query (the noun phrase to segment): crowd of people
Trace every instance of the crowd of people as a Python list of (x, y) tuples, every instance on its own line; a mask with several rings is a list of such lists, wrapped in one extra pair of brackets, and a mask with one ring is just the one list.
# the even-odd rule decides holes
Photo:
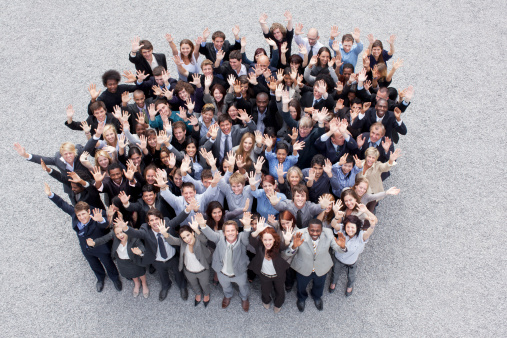
[(102, 90), (92, 83), (88, 88), (91, 99), (81, 122), (76, 120), (73, 105), (67, 106), (65, 126), (84, 133), (83, 145), (64, 142), (54, 156), (40, 156), (28, 152), (17, 142), (13, 146), (22, 158), (40, 165), (52, 177), (62, 183), (70, 203), (51, 191), (46, 182), (43, 189), (50, 200), (70, 216), (83, 254), (97, 278), (96, 289), (101, 293), (107, 273), (118, 291), (122, 290), (122, 277), (133, 282), (132, 297), (151, 295), (145, 273), (157, 273), (160, 280), (159, 301), (165, 300), (174, 280), (183, 299), (188, 300), (188, 283), (194, 293), (194, 305), (209, 306), (211, 288), (220, 285), (224, 294), (222, 308), (228, 307), (234, 294), (233, 282), (238, 286), (242, 309), (248, 312), (251, 298), (250, 284), (260, 282), (263, 307), (280, 312), (287, 294), (296, 285), (298, 310), (304, 312), (309, 282), (313, 282), (310, 293), (318, 310), (323, 310), (323, 296), (327, 274), (332, 271), (328, 292), (338, 290), (341, 270), (346, 272), (345, 296), (353, 293), (360, 255), (378, 223), (374, 208), (384, 197), (400, 193), (396, 187), (385, 189), (383, 184), (402, 152), (394, 146), (407, 130), (402, 118), (414, 95), (413, 86), (398, 90), (391, 86), (395, 73), (404, 64), (401, 58), (388, 65), (395, 52), (395, 35), (387, 38), (388, 49), (370, 33), (367, 37), (368, 46), (364, 49), (359, 28), (340, 36), (338, 27), (332, 26), (327, 47), (314, 27), (304, 34), (302, 23), (294, 26), (291, 12), (285, 12), (286, 24), (267, 23), (267, 14), (261, 14), (259, 21), (268, 48), (258, 47), (252, 56), (246, 53), (247, 39), (241, 36), (239, 26), (232, 27), (233, 40), (227, 41), (224, 32), (206, 30), (196, 40), (182, 39), (178, 45), (171, 33), (165, 36), (169, 47), (158, 47), (157, 51), (169, 50), (179, 73), (171, 77), (165, 53), (154, 53), (154, 47), (148, 40), (132, 39), (129, 58), (136, 70), (122, 73), (109, 69), (102, 74)]

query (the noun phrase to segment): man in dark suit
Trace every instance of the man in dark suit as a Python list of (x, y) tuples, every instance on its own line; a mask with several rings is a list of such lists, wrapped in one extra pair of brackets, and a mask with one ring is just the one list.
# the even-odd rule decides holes
[[(214, 63), (214, 74), (220, 74), (224, 79), (228, 79), (232, 75), (236, 79), (243, 75), (247, 76), (248, 74), (246, 66), (242, 62), (242, 55), (240, 51), (236, 50), (230, 53), (229, 61), (225, 61), (217, 65), (219, 60)], [(221, 55), (218, 56), (221, 58)]]
[[(153, 75), (148, 79), (142, 75), (138, 75), (137, 78), (136, 85), (149, 97), (154, 99), (163, 98), (162, 90), (166, 89), (169, 90), (173, 90), (176, 85), (178, 81), (170, 76), (169, 72), (165, 71), (167, 70), (161, 66), (157, 66), (157, 67), (153, 69)], [(152, 89), (155, 87), (156, 91)]]
[(364, 132), (368, 131), (371, 125), (376, 122), (381, 122), (385, 128), (385, 136), (391, 138), (394, 130), (395, 131), (402, 135), (406, 135), (407, 129), (401, 118), (401, 110), (396, 107), (394, 112), (388, 110), (388, 102), (384, 99), (380, 99), (375, 106), (375, 108), (370, 108), (365, 112), (361, 112), (352, 124), (352, 128), (360, 129)]
[(385, 137), (385, 128), (383, 124), (379, 122), (375, 122), (377, 123), (372, 124), (369, 132), (365, 132), (358, 136), (357, 141), (358, 148), (357, 151), (358, 157), (361, 159), (365, 159), (365, 153), (366, 149), (372, 147), (376, 148), (379, 152), (379, 156), (378, 160), (383, 163), (388, 162), (391, 152), (394, 152), (394, 147), (390, 139)]
[(127, 193), (127, 195), (131, 195), (136, 197), (139, 196), (140, 187), (140, 183), (135, 179), (133, 170), (129, 168), (128, 171), (123, 170), (118, 163), (113, 163), (108, 166), (107, 171), (110, 177), (105, 177), (106, 173), (101, 173), (100, 169), (94, 168), (93, 176), (95, 181), (95, 186), (99, 192), (103, 192), (107, 194), (110, 201), (116, 196), (117, 196), (123, 191)]
[(335, 104), (332, 96), (328, 94), (325, 83), (322, 79), (321, 81), (316, 81), (313, 87), (313, 91), (308, 91), (303, 94), (300, 100), (302, 110), (311, 114), (315, 110), (320, 110), (325, 107), (330, 111), (333, 111)]
[[(256, 125), (258, 130), (263, 134), (266, 127), (273, 127), (277, 132), (283, 125), (283, 119), (281, 115), (277, 113), (276, 103), (270, 104), (270, 96), (264, 92), (261, 92), (256, 95), (255, 99), (245, 100), (245, 98), (241, 97), (237, 100), (237, 109), (244, 109), (252, 118)], [(271, 102), (275, 102), (274, 96)]]
[(138, 36), (132, 40), (132, 50), (129, 56), (129, 61), (135, 64), (136, 70), (143, 72), (149, 76), (153, 75), (153, 69), (158, 66), (161, 66), (167, 69), (167, 64), (165, 55), (162, 53), (153, 53), (153, 45), (147, 40), (141, 40)]
[(44, 189), (47, 196), (61, 209), (72, 217), (72, 228), (77, 234), (81, 249), (83, 254), (97, 278), (96, 288), (98, 292), (102, 292), (104, 285), (104, 280), (106, 275), (105, 270), (113, 282), (115, 287), (118, 291), (122, 291), (122, 285), (117, 268), (112, 260), (110, 251), (108, 246), (102, 246), (95, 248), (89, 247), (86, 242), (87, 238), (95, 239), (103, 236), (107, 233), (106, 229), (108, 225), (104, 210), (94, 209), (92, 215), (90, 211), (90, 206), (85, 202), (78, 202), (75, 207), (70, 205), (64, 201), (57, 195), (51, 192), (50, 186), (46, 183)]
[[(89, 108), (92, 112), (93, 115), (87, 116), (89, 117), (85, 121), (90, 128), (90, 132), (86, 132), (86, 135), (94, 135), (100, 122), (104, 126), (106, 124), (113, 124), (119, 134), (122, 130), (122, 123), (111, 114), (107, 112), (104, 102), (100, 101), (96, 101), (89, 106)], [(65, 124), (69, 129), (81, 131), (83, 130), (82, 122), (73, 120), (74, 110), (70, 104), (67, 108), (67, 120)], [(102, 138), (102, 134), (98, 136)]]
[(225, 34), (220, 31), (215, 31), (212, 36), (212, 43), (206, 42), (206, 41), (209, 36), (210, 32), (207, 27), (203, 32), (203, 41), (199, 48), (199, 52), (205, 56), (205, 58), (211, 60), (214, 64), (217, 59), (217, 52), (223, 53), (223, 60), (229, 60), (229, 55), (232, 50), (241, 50), (241, 42), (239, 36), (239, 26), (236, 25), (232, 30), (234, 35), (235, 41), (234, 45), (231, 45), (229, 41), (225, 41)]
[(330, 120), (330, 130), (326, 133), (320, 136), (315, 142), (315, 148), (323, 155), (329, 159), (332, 163), (336, 163), (346, 153), (354, 155), (358, 147), (356, 142), (347, 129), (347, 124), (341, 123), (336, 119)]
[(176, 249), (167, 243), (164, 238), (159, 229), (161, 224), (169, 228), (169, 233), (176, 237), (175, 227), (186, 219), (192, 208), (192, 204), (188, 204), (186, 208), (173, 220), (166, 219), (159, 210), (155, 209), (148, 211), (146, 221), (138, 231), (130, 227), (124, 227), (124, 232), (130, 237), (143, 239), (145, 246), (145, 251), (143, 259), (143, 265), (147, 265), (152, 264), (158, 272), (161, 280), (162, 288), (159, 295), (159, 300), (162, 301), (166, 298), (172, 283), (168, 275), (169, 269), (174, 273), (176, 283), (180, 290), (180, 295), (183, 300), (187, 300), (188, 296), (187, 284), (184, 275), (178, 268), (178, 255), (176, 255)]

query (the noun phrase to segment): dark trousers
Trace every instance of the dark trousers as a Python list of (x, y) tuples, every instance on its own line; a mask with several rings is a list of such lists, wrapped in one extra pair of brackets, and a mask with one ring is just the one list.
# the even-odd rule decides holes
[(112, 259), (110, 254), (92, 254), (88, 252), (83, 252), (84, 256), (88, 262), (93, 272), (94, 272), (98, 281), (104, 281), (106, 274), (106, 270), (109, 277), (112, 281), (119, 281), (119, 274), (117, 268)]
[(322, 298), (325, 283), (327, 274), (321, 276), (317, 276), (315, 272), (313, 272), (308, 276), (304, 276), (298, 272), (296, 276), (297, 282), (297, 295), (298, 301), (305, 301), (308, 297), (307, 287), (309, 283), (313, 280), (313, 286), (311, 292), (312, 297), (314, 300)]
[(162, 289), (166, 289), (170, 287), (172, 283), (169, 277), (169, 273), (170, 269), (173, 272), (176, 284), (181, 289), (186, 288), (187, 284), (186, 280), (184, 276), (183, 272), (179, 271), (178, 267), (179, 261), (179, 256), (175, 254), (172, 258), (165, 262), (158, 261), (154, 261), (152, 264), (158, 272), (161, 281)]
[(287, 270), (286, 274), (285, 285), (287, 288), (291, 288), (293, 287), (296, 280), (296, 271), (290, 267)]
[(278, 275), (277, 277), (271, 278), (264, 276), (262, 273), (258, 275), (261, 283), (261, 299), (264, 304), (269, 304), (271, 301), (271, 292), (274, 288), (275, 295), (274, 300), (274, 306), (278, 308), (282, 307), (285, 300), (285, 274), (282, 276)]

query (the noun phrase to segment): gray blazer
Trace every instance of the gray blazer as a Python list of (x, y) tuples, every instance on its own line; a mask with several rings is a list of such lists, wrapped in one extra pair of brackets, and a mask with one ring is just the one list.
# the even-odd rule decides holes
[[(213, 254), (212, 267), (218, 274), (223, 268), (223, 264), (227, 247), (227, 242), (224, 234), (222, 230), (216, 232), (207, 226), (201, 229), (202, 233), (212, 242), (216, 243), (216, 248)], [(250, 231), (251, 230), (240, 232), (237, 239), (239, 243), (233, 248), (233, 267), (235, 275), (240, 275), (246, 272), (249, 261), (246, 251), (249, 244)]]
[[(196, 236), (196, 241), (193, 248), (194, 253), (196, 257), (200, 264), (204, 266), (205, 269), (209, 269), (211, 261), (211, 253), (207, 245), (208, 240), (202, 233)], [(170, 233), (169, 236), (165, 239), (170, 245), (175, 246), (180, 246), (180, 250), (179, 265), (178, 269), (182, 272), (184, 265), (184, 255), (188, 244), (184, 242), (181, 238), (173, 237)]]
[[(128, 237), (127, 244), (127, 253), (131, 261), (136, 265), (143, 266), (142, 261), (142, 256), (137, 255), (132, 252), (132, 248), (138, 247), (144, 255), (145, 248), (141, 240), (137, 238)], [(102, 245), (106, 243), (112, 239), (113, 241), (111, 252), (111, 256), (115, 259), (118, 258), (117, 250), (121, 242), (114, 234), (114, 230), (111, 230), (108, 234), (94, 240), (95, 244), (95, 247)]]
[[(253, 133), (256, 129), (256, 123), (252, 120), (246, 125), (248, 127), (242, 128), (238, 125), (232, 125), (230, 134), (232, 141), (232, 147), (239, 145), (241, 138), (245, 132), (251, 132)], [(200, 140), (200, 144), (204, 146), (207, 151), (212, 151), (213, 155), (216, 159), (220, 159), (219, 154), (220, 156), (220, 148), (222, 132), (219, 128), (217, 136), (214, 142), (213, 142), (205, 136)]]
[(312, 240), (308, 232), (308, 228), (296, 231), (303, 234), (302, 237), (305, 241), (294, 252), (292, 249), (292, 241), (285, 253), (290, 256), (294, 255), (291, 265), (293, 269), (302, 275), (309, 276), (314, 268), (317, 276), (321, 276), (327, 273), (333, 265), (333, 262), (329, 250), (330, 246), (335, 252), (343, 253), (344, 251), (337, 244), (332, 230), (324, 227), (320, 236), (316, 254), (314, 252)]

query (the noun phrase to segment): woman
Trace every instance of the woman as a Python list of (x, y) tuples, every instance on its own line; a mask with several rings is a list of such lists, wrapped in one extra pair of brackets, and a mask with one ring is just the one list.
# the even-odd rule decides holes
[(335, 83), (339, 80), (333, 67), (335, 61), (331, 59), (331, 54), (330, 49), (324, 46), (320, 48), (317, 55), (311, 58), (308, 67), (307, 66), (304, 73), (304, 77), (307, 83), (311, 86), (315, 83), (317, 76), (321, 74), (329, 74), (332, 78)]
[[(177, 50), (177, 47), (171, 35), (166, 33), (166, 39), (171, 49), (174, 56), (178, 56), (182, 63), (181, 66), (185, 69), (190, 73), (199, 74), (201, 70), (200, 68), (202, 59), (199, 58), (199, 43), (196, 49), (191, 40), (187, 39), (183, 39), (180, 43), (180, 51)], [(178, 70), (179, 80), (183, 81), (187, 81), (187, 77)]]
[(254, 134), (247, 132), (242, 137), (238, 146), (237, 146), (232, 149), (235, 153), (237, 159), (240, 155), (241, 157), (243, 166), (239, 167), (238, 163), (236, 162), (241, 173), (244, 174), (253, 170), (253, 164), (256, 162), (259, 155), (262, 151), (262, 146), (260, 149), (257, 145)]
[[(267, 309), (270, 309), (271, 298), (271, 294), (273, 290), (275, 295), (274, 300), (274, 312), (279, 313), (285, 300), (285, 292), (284, 288), (286, 273), (289, 266), (283, 251), (281, 252), (280, 244), (282, 239), (273, 228), (265, 226), (264, 218), (260, 218), (257, 224), (256, 229), (250, 236), (250, 243), (255, 249), (256, 253), (249, 265), (248, 268), (258, 275), (261, 283), (261, 289), (263, 306)], [(292, 232), (286, 232), (285, 236), (292, 238)]]
[[(106, 173), (106, 177), (108, 178), (107, 167), (114, 162), (111, 157), (107, 151), (103, 150), (99, 150), (95, 152), (94, 162), (96, 167), (97, 165), (102, 173)], [(79, 159), (82, 165), (86, 167), (91, 173), (94, 167), (88, 159), (89, 153), (85, 151), (81, 155)]]
[(341, 200), (336, 203), (333, 207), (334, 212), (335, 216), (332, 220), (331, 224), (336, 230), (336, 222), (340, 223), (346, 216), (352, 215), (358, 217), (362, 221), (371, 218), (376, 218), (374, 214), (370, 212), (364, 204), (360, 204), (360, 199), (357, 195), (354, 190), (349, 188), (344, 190), (341, 195)]
[(360, 178), (356, 180), (356, 181), (353, 187), (352, 187), (355, 192), (360, 199), (361, 203), (367, 205), (373, 201), (377, 202), (389, 195), (398, 195), (401, 190), (393, 186), (386, 191), (375, 194), (370, 194), (366, 193), (368, 189), (369, 185), (369, 181), (365, 178)]
[(187, 137), (185, 143), (186, 141), (185, 154), (190, 158), (191, 176), (196, 180), (200, 180), (201, 176), (202, 170), (207, 167), (206, 159), (200, 155), (198, 151), (199, 147), (199, 142), (191, 137)]
[(262, 189), (256, 189), (256, 185), (250, 185), (252, 196), (257, 199), (257, 211), (260, 215), (266, 219), (271, 215), (277, 216), (279, 213), (271, 204), (267, 196), (275, 192), (277, 196), (281, 198), (281, 200), (285, 200), (288, 198), (283, 194), (277, 191), (277, 187), (276, 182), (274, 177), (270, 175), (265, 175), (262, 180)]
[(382, 172), (388, 172), (395, 163), (396, 159), (398, 159), (401, 155), (401, 149), (397, 149), (393, 152), (391, 152), (390, 157), (388, 162), (383, 163), (378, 160), (380, 154), (377, 148), (371, 147), (365, 151), (365, 160), (363, 160), (363, 170), (358, 174), (357, 174), (356, 178), (367, 178), (370, 184), (367, 191), (370, 194), (374, 194), (385, 191), (384, 190), (381, 177)]
[(367, 231), (361, 230), (362, 224), (361, 220), (357, 216), (350, 215), (345, 218), (340, 226), (340, 231), (345, 235), (347, 251), (343, 253), (335, 252), (333, 256), (332, 256), (334, 264), (332, 270), (331, 283), (329, 287), (329, 292), (332, 293), (335, 291), (337, 282), (342, 269), (346, 267), (347, 281), (347, 286), (345, 296), (348, 297), (352, 294), (357, 272), (357, 261), (359, 254), (363, 252), (365, 245), (372, 234), (377, 223), (377, 219), (369, 218), (370, 226)]
[(374, 40), (373, 35), (369, 33), (368, 38), (370, 44), (365, 54), (365, 55), (369, 55), (369, 65), (372, 69), (376, 64), (385, 63), (391, 58), (394, 53), (394, 42), (396, 38), (396, 35), (391, 35), (388, 41), (390, 48), (389, 52), (383, 49), (383, 43), (379, 40)]
[[(144, 180), (143, 184), (142, 185), (148, 184), (153, 185), (156, 183), (157, 167), (153, 164), (151, 164), (145, 168), (143, 176)], [(157, 191), (158, 193), (158, 189), (157, 187)]]
[(303, 178), (302, 170), (295, 166), (288, 169), (286, 179), (283, 178), (283, 166), (279, 165), (278, 168), (278, 177), (279, 189), (281, 193), (285, 195), (288, 199), (292, 199), (292, 190), (294, 186), (302, 182)]
[(113, 239), (113, 243), (111, 253), (113, 259), (115, 259), (120, 273), (124, 278), (132, 279), (134, 283), (133, 296), (138, 297), (140, 289), (142, 282), (143, 294), (144, 298), (148, 298), (149, 294), (149, 289), (146, 282), (146, 269), (140, 265), (141, 263), (141, 256), (144, 252), (144, 246), (141, 240), (134, 238), (129, 238), (123, 231), (123, 227), (127, 224), (119, 219), (115, 223), (114, 230), (106, 235), (94, 240), (90, 238), (87, 239), (87, 245), (93, 247), (102, 245)]
[(326, 197), (327, 197), (334, 203), (330, 205), (317, 216), (317, 219), (321, 220), (323, 225), (323, 227), (330, 228), (331, 228), (331, 222), (335, 215), (333, 210), (333, 206), (335, 201), (335, 197), (331, 194), (328, 193), (321, 196)]
[(199, 124), (200, 135), (199, 135), (201, 140), (205, 137), (209, 137), (207, 135), (210, 129), (211, 125), (215, 124), (214, 114), (215, 112), (215, 106), (211, 103), (207, 103), (203, 106), (202, 111), (200, 117), (198, 118)]
[[(209, 87), (212, 82), (212, 78), (208, 76), (205, 80), (205, 86), (204, 91), (203, 100), (205, 104), (214, 104), (214, 116), (218, 117), (219, 116), (226, 113), (229, 106), (234, 101), (234, 97), (231, 93), (227, 93), (225, 88), (221, 84), (216, 84), (210, 89)], [(203, 107), (202, 111), (205, 112), (205, 107)]]
[(196, 293), (194, 304), (196, 306), (203, 300), (204, 307), (207, 307), (210, 301), (210, 288), (209, 279), (210, 273), (211, 253), (207, 245), (208, 239), (200, 232), (197, 220), (205, 223), (202, 214), (198, 213), (189, 224), (181, 226), (179, 232), (180, 238), (175, 238), (169, 234), (164, 226), (160, 227), (160, 231), (170, 245), (175, 246), (180, 246), (179, 270), (184, 272), (185, 276), (189, 282), (192, 289)]
[(189, 111), (189, 113), (200, 113), (204, 104), (203, 99), (203, 89), (200, 81), (198, 77), (197, 80), (191, 83), (196, 86), (195, 91), (191, 84), (180, 80), (175, 86), (172, 98), (168, 99), (168, 102), (172, 108), (174, 110), (178, 111), (180, 107), (183, 107)]

